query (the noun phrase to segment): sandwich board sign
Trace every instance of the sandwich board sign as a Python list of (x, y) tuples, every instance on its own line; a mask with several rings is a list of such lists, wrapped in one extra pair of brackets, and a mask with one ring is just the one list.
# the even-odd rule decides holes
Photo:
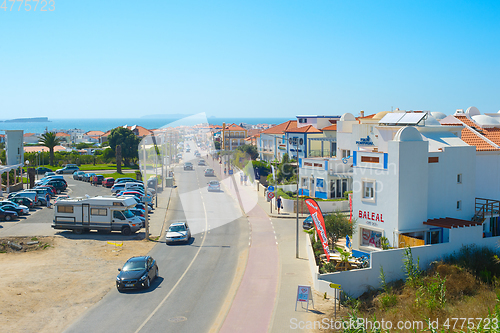
[(313, 301), (311, 287), (309, 286), (303, 286), (299, 285), (298, 287), (297, 294), (295, 309), (296, 312), (298, 302), (307, 302), (307, 310), (308, 312), (309, 301), (312, 301), (313, 309), (314, 307), (314, 303)]

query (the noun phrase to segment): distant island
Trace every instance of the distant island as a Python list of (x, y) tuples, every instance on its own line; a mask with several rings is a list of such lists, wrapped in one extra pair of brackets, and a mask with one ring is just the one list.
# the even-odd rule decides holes
[(48, 117), (35, 117), (31, 118), (19, 118), (7, 120), (3, 121), (5, 122), (50, 122), (48, 119)]
[(191, 116), (188, 114), (154, 114), (150, 115), (145, 115), (140, 118), (159, 119), (179, 119)]

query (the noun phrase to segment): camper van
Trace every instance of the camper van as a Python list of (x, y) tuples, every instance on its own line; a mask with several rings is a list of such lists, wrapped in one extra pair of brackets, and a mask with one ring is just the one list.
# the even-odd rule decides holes
[(56, 229), (73, 230), (74, 233), (78, 234), (92, 230), (119, 231), (124, 235), (129, 235), (139, 230), (143, 222), (128, 209), (135, 207), (137, 201), (129, 197), (120, 198), (98, 196), (100, 197), (74, 198), (59, 200), (54, 204), (54, 218), (52, 228)]

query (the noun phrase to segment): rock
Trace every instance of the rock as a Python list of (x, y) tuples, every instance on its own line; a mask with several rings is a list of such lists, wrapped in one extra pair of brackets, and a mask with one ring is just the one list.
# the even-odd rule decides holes
[(8, 245), (13, 249), (18, 250), (22, 250), (23, 247), (21, 245), (8, 241)]
[(27, 242), (26, 245), (32, 245), (37, 244), (40, 242), (38, 241), (29, 241), (31, 242)]

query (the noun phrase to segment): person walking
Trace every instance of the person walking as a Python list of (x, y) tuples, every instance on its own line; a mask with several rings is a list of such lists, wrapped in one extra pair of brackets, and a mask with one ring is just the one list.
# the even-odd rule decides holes
[(97, 186), (97, 176), (93, 176), (93, 185), (96, 186)]
[(45, 197), (47, 206), (49, 208), (51, 208), (50, 197), (49, 193), (46, 193)]
[(240, 174), (240, 185), (243, 185), (244, 176), (242, 172)]
[(280, 214), (280, 209), (284, 208), (283, 207), (282, 204), (282, 200), (280, 196), (277, 196), (276, 202), (277, 206), (278, 214)]
[(246, 175), (244, 175), (244, 183), (245, 187), (247, 184), (248, 176)]

